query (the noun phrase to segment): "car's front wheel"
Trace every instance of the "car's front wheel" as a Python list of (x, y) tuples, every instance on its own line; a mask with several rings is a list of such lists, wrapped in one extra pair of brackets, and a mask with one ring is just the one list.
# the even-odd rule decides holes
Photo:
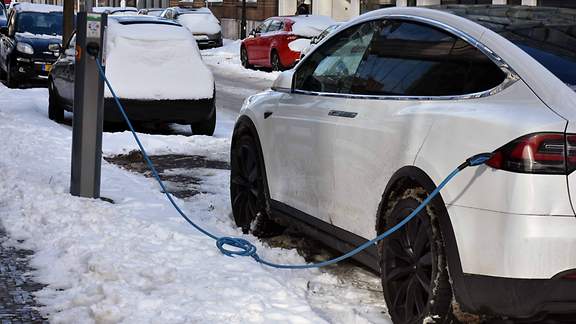
[(48, 115), (49, 119), (59, 122), (63, 121), (64, 117), (64, 110), (60, 105), (59, 107), (57, 97), (52, 80), (50, 80), (49, 83), (48, 88), (49, 92), (48, 111)]
[[(378, 249), (380, 258), (381, 278), (386, 301), (392, 321), (396, 324), (434, 323), (449, 323), (453, 317), (451, 309), (452, 295), (443, 240), (439, 225), (438, 212), (432, 205), (422, 211), (403, 227), (379, 243)], [(422, 187), (404, 189), (386, 207), (384, 212), (385, 229), (389, 229), (401, 221), (420, 205), (428, 194)]]
[(283, 228), (270, 219), (269, 214), (268, 201), (263, 163), (257, 143), (251, 135), (245, 133), (237, 136), (233, 141), (233, 145), (231, 151), (231, 168), (230, 191), (232, 206), (232, 212), (236, 225), (242, 229), (243, 233), (251, 233), (258, 237), (267, 237), (279, 234)]

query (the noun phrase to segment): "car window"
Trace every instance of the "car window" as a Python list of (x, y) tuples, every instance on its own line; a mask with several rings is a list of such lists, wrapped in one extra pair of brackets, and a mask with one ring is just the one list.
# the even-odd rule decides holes
[(272, 19), (268, 19), (256, 27), (254, 30), (257, 33), (261, 33), (265, 32), (268, 28), (272, 21)]
[(375, 35), (358, 69), (351, 90), (352, 94), (407, 96), (449, 96), (475, 93), (491, 89), (503, 82), (505, 75), (491, 60), (475, 47), (452, 35), (437, 28), (420, 23), (404, 21), (391, 21), (381, 20), (374, 25)]
[(40, 35), (62, 35), (62, 12), (56, 12), (46, 13), (38, 12), (24, 12), (20, 14), (19, 13), (16, 24), (16, 32), (21, 33), (30, 33)]
[(283, 29), (283, 21), (281, 20), (272, 20), (267, 29), (266, 32), (270, 32), (279, 31)]
[(296, 72), (295, 79), (295, 89), (307, 91), (337, 93), (347, 93), (351, 86), (357, 69), (371, 41), (374, 34), (372, 21), (360, 25), (354, 26), (343, 31), (333, 37), (316, 50), (303, 62)]

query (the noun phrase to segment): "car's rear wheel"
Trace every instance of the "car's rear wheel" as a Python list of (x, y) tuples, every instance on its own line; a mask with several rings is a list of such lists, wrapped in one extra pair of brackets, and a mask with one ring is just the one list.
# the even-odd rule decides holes
[(278, 51), (273, 50), (271, 54), (271, 66), (273, 71), (282, 71), (283, 69), (283, 67), (280, 61), (280, 58), (277, 52)]
[(214, 132), (216, 124), (216, 109), (214, 109), (212, 115), (206, 120), (200, 122), (192, 123), (191, 126), (191, 130), (193, 135), (202, 135), (211, 136), (215, 133)]
[(251, 69), (253, 66), (249, 63), (247, 51), (245, 47), (243, 45), (241, 48), (240, 55), (241, 63), (244, 68)]
[(242, 229), (243, 233), (251, 233), (258, 237), (267, 237), (276, 235), (282, 232), (283, 228), (270, 219), (269, 214), (267, 191), (267, 184), (264, 173), (263, 164), (263, 160), (257, 144), (252, 136), (247, 134), (242, 134), (234, 139), (231, 154), (231, 171), (230, 190), (233, 215), (236, 225)]
[[(436, 209), (432, 207), (428, 207), (406, 225), (380, 243), (378, 248), (380, 258), (381, 276), (384, 294), (392, 321), (396, 324), (409, 324), (422, 323), (425, 319), (427, 323), (449, 323), (453, 319), (451, 306), (452, 298), (452, 291), (448, 273), (446, 256), (444, 250), (444, 242), (439, 226), (439, 221)], [(383, 215), (387, 229), (398, 223), (418, 207), (428, 194), (423, 188), (408, 188), (399, 194), (396, 199), (389, 203)]]
[(60, 106), (58, 104), (57, 95), (52, 80), (49, 80), (48, 88), (49, 92), (48, 111), (48, 115), (49, 119), (59, 122), (63, 121), (64, 117), (64, 109)]
[(9, 60), (7, 64), (6, 79), (6, 86), (10, 88), (15, 88), (18, 86), (17, 81), (13, 78), (12, 71), (12, 62)]

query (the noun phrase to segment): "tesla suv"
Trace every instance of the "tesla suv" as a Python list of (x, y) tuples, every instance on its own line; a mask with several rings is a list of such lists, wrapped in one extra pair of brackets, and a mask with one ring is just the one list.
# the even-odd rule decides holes
[(293, 70), (282, 72), (270, 90), (247, 98), (234, 129), (231, 152), (231, 197), (234, 220), (245, 231), (260, 236), (275, 234), (278, 225), (294, 225), (336, 249), (346, 252), (392, 227), (409, 214), (462, 161), (476, 153), (493, 152), (492, 158), (483, 166), (462, 171), (412, 222), (356, 258), (381, 273), (384, 297), (394, 323), (441, 323), (470, 314), (531, 320), (541, 323), (542, 317), (576, 319), (576, 219), (574, 209), (576, 186), (576, 90), (576, 12), (571, 10), (512, 6), (446, 6), (435, 8), (388, 8), (367, 13), (349, 22), (317, 45)]
[[(162, 123), (177, 123), (191, 125), (192, 134), (203, 135), (212, 135), (215, 129), (216, 117), (214, 80), (211, 72), (202, 61), (198, 47), (193, 37), (185, 28), (174, 22), (155, 17), (139, 15), (123, 16), (109, 15), (106, 49), (106, 75), (123, 105), (131, 120), (143, 122)], [(75, 34), (70, 40), (54, 65), (49, 77), (49, 101), (48, 114), (49, 118), (58, 121), (63, 119), (65, 110), (73, 112), (75, 69)], [(124, 122), (110, 91), (106, 88), (104, 94), (104, 120), (108, 122)]]

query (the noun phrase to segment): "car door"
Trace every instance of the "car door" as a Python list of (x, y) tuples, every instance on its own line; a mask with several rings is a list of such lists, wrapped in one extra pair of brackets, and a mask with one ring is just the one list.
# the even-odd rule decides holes
[(73, 106), (74, 96), (75, 65), (75, 55), (76, 33), (74, 33), (65, 47), (56, 63), (55, 63), (51, 72), (51, 76), (56, 90), (61, 99), (65, 102), (63, 103), (70, 108)]
[[(354, 113), (349, 106), (349, 99), (345, 94), (350, 87), (356, 70), (370, 42), (373, 32), (369, 24), (362, 24), (350, 28), (337, 35), (308, 57), (299, 67), (295, 74), (295, 91), (281, 95), (274, 112), (264, 122), (270, 136), (262, 140), (266, 144), (265, 156), (271, 199), (318, 218), (325, 222), (331, 222), (329, 213), (331, 201), (330, 197), (334, 195), (334, 172), (333, 143), (335, 124), (340, 118), (350, 120)], [(277, 148), (281, 148), (283, 154), (275, 154)]]
[(283, 29), (283, 19), (272, 19), (267, 29), (261, 36), (261, 46), (262, 53), (263, 65), (267, 66), (271, 66), (270, 53), (275, 41), (280, 37), (280, 33)]
[(14, 41), (10, 38), (14, 33), (15, 23), (16, 17), (16, 13), (13, 9), (9, 16), (7, 28), (8, 30), (7, 34), (2, 34), (0, 40), (0, 67), (5, 71), (7, 70), (7, 66), (8, 56), (12, 51), (14, 46)]
[(265, 33), (268, 27), (272, 21), (272, 19), (267, 19), (261, 24), (256, 27), (251, 33), (249, 42), (245, 45), (248, 52), (248, 55), (252, 63), (260, 65), (264, 61), (265, 57), (265, 53), (263, 49), (263, 45), (262, 34)]

